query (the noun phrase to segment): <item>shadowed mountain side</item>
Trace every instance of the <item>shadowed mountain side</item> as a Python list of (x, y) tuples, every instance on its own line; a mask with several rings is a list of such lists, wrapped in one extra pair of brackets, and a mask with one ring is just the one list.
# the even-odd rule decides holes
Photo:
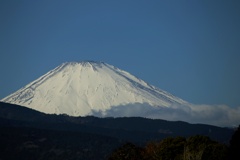
[[(90, 117), (73, 117), (65, 115), (54, 115), (46, 114), (24, 107), (0, 102), (0, 125), (3, 127), (26, 127), (51, 130), (66, 131), (89, 133), (108, 136), (110, 137), (114, 137), (120, 140), (126, 141), (130, 141), (142, 143), (149, 140), (154, 139), (162, 139), (169, 135), (168, 134), (155, 132), (150, 132), (142, 130), (127, 129), (107, 127), (100, 125), (94, 125), (102, 118)], [(107, 121), (111, 119), (103, 118)]]
[(199, 134), (208, 136), (213, 139), (221, 142), (228, 143), (233, 131), (232, 129), (225, 128), (208, 125), (200, 124), (190, 124), (185, 122), (177, 121), (156, 120), (144, 118), (136, 117), (110, 118), (99, 118), (90, 116), (84, 117), (73, 117), (65, 115), (50, 115), (38, 112), (28, 108), (10, 104), (0, 102), (0, 116), (1, 120), (0, 122), (1, 126), (10, 127), (8, 126), (19, 127), (31, 127), (41, 129), (59, 130), (66, 131), (73, 131), (89, 133), (98, 134), (117, 138), (126, 141), (132, 141), (142, 143), (151, 140), (161, 139), (170, 136), (182, 136), (186, 137)]

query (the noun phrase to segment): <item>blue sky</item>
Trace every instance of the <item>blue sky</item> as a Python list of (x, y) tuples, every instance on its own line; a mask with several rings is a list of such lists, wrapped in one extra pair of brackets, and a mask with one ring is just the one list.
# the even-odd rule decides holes
[(92, 1), (88, 0), (0, 0), (0, 67), (1, 71), (0, 90), (0, 99), (15, 91), (64, 62), (88, 60), (103, 61), (125, 70), (149, 83), (169, 92), (189, 102), (197, 104), (224, 104), (234, 107), (240, 106), (240, 1), (235, 0), (126, 0)]

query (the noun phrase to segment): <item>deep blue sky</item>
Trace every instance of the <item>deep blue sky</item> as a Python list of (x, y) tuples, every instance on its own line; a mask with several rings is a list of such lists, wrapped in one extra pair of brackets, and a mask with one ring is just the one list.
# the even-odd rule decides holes
[(0, 98), (4, 97), (29, 83), (64, 62), (88, 60), (103, 61), (125, 70), (142, 79), (187, 101), (197, 104), (226, 104), (233, 107), (240, 106), (240, 0), (234, 0), (125, 0), (93, 1), (87, 0), (0, 0), (0, 67), (1, 71), (0, 88)]

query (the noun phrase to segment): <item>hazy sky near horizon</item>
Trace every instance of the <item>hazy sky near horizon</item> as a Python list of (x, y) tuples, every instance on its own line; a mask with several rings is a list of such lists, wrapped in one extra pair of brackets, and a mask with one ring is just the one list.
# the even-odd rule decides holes
[(234, 107), (240, 106), (240, 0), (234, 0), (119, 0), (33, 0), (0, 0), (0, 67), (1, 71), (0, 88), (0, 99), (14, 92), (64, 62), (69, 61), (80, 61), (87, 60), (102, 61), (127, 71), (149, 83), (189, 102), (197, 104), (224, 104)]

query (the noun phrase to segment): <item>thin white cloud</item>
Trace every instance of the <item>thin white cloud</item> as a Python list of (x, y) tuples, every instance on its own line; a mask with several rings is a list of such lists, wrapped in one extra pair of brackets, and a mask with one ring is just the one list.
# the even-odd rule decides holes
[(184, 105), (178, 106), (180, 105), (175, 105), (167, 107), (154, 107), (146, 103), (142, 104), (138, 103), (134, 103), (136, 104), (131, 104), (119, 106), (112, 107), (112, 108), (104, 112), (93, 112), (93, 115), (101, 117), (143, 117), (157, 119), (163, 119), (173, 121), (185, 121), (191, 123), (200, 123), (213, 125), (226, 127), (227, 126), (231, 127), (232, 126), (238, 126), (240, 123), (240, 107), (234, 108), (229, 107), (225, 105)]

